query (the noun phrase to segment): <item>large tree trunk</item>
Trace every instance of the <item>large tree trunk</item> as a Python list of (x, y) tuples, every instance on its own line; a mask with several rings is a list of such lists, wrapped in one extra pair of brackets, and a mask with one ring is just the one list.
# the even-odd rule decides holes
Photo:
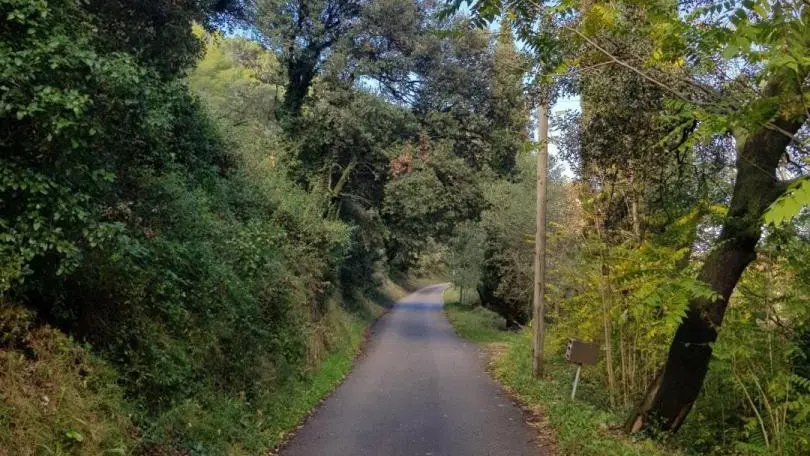
[(298, 57), (291, 59), (287, 66), (288, 83), (284, 98), (284, 114), (296, 117), (299, 115), (302, 107), (316, 73), (317, 59), (321, 53), (317, 52), (315, 56), (306, 58)]
[(755, 248), (761, 236), (761, 217), (770, 204), (784, 192), (785, 185), (776, 179), (776, 169), (791, 140), (788, 134), (795, 134), (805, 121), (779, 118), (773, 122), (783, 132), (765, 128), (744, 139), (738, 138), (741, 144), (736, 164), (737, 174), (730, 207), (715, 247), (706, 260), (697, 278), (709, 285), (718, 295), (717, 300), (695, 299), (690, 301), (687, 315), (678, 328), (671, 345), (666, 363), (648, 389), (642, 403), (626, 423), (626, 431), (635, 432), (653, 425), (667, 431), (678, 431), (697, 398), (707, 372), (712, 352), (711, 345), (715, 340), (732, 292), (745, 269), (756, 257)]

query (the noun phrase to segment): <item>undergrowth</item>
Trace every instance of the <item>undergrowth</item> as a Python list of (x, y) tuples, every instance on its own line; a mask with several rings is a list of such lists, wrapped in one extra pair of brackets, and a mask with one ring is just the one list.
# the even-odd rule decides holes
[[(36, 324), (31, 311), (6, 303), (0, 303), (0, 450), (0, 456), (84, 455), (257, 455), (277, 446), (348, 373), (364, 339), (364, 333), (372, 321), (382, 313), (382, 306), (407, 294), (401, 287), (387, 280), (383, 286), (373, 292), (373, 300), (365, 298), (353, 306), (365, 306), (365, 318), (349, 312), (334, 303), (318, 325), (311, 329), (323, 342), (311, 368), (281, 384), (254, 397), (235, 397), (210, 387), (207, 392), (187, 401), (154, 419), (146, 420), (142, 412), (125, 398), (113, 367), (55, 328)], [(178, 454), (177, 447), (188, 449)]]
[(135, 437), (135, 428), (129, 418), (131, 409), (124, 400), (122, 392), (116, 384), (114, 371), (86, 349), (57, 330), (47, 326), (33, 327), (33, 315), (27, 310), (0, 301), (0, 455), (4, 456), (129, 454)]
[(457, 288), (451, 287), (445, 293), (446, 304), (445, 308), (447, 316), (456, 331), (461, 337), (481, 343), (488, 343), (501, 342), (509, 338), (513, 334), (505, 331), (506, 327), (505, 320), (497, 314), (480, 306), (474, 306), (458, 303), (459, 294)]

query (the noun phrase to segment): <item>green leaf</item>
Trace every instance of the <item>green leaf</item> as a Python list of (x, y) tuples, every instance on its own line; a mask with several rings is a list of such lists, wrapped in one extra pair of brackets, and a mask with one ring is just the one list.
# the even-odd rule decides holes
[(793, 183), (784, 194), (773, 203), (763, 216), (763, 219), (766, 224), (771, 224), (778, 226), (788, 222), (794, 218), (802, 209), (810, 204), (810, 176), (806, 176), (798, 181)]
[(82, 434), (75, 430), (71, 430), (66, 432), (65, 431), (65, 436), (69, 439), (73, 441), (78, 442), (80, 443), (84, 441), (84, 438)]

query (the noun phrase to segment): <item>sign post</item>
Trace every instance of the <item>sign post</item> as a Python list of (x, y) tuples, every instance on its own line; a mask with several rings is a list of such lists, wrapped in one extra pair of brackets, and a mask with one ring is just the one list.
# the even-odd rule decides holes
[(577, 363), (577, 367), (575, 377), (571, 394), (571, 400), (574, 400), (576, 391), (578, 384), (580, 376), (582, 365)]
[(565, 354), (566, 361), (577, 364), (577, 368), (572, 389), (571, 397), (572, 401), (575, 397), (576, 391), (580, 377), (582, 365), (592, 365), (596, 364), (598, 357), (599, 346), (596, 344), (584, 342), (577, 339), (570, 339), (566, 347)]

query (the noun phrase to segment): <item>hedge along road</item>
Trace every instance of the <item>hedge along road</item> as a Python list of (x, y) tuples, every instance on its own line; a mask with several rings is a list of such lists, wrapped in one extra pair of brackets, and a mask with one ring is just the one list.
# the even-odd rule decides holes
[(367, 351), (341, 386), (322, 405), (281, 451), (282, 456), (351, 455), (400, 455), (467, 456), (488, 455), (509, 456), (542, 454), (535, 443), (536, 435), (523, 421), (521, 413), (484, 371), (484, 358), (477, 345), (462, 340), (455, 335), (442, 310), (443, 292), (449, 285), (441, 284), (424, 288), (404, 298), (376, 325)]

